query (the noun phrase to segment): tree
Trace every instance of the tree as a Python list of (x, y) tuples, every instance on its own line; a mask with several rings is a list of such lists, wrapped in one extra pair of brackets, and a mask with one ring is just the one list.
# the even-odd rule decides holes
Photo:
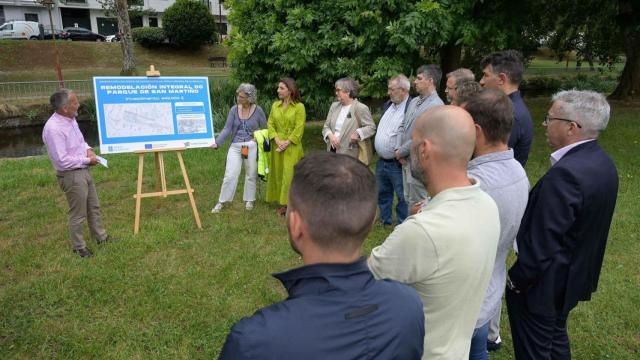
[(193, 0), (178, 0), (165, 10), (163, 17), (163, 26), (166, 35), (170, 42), (179, 48), (197, 49), (202, 45), (215, 39), (216, 22), (205, 5), (201, 2)]
[(232, 26), (230, 59), (234, 69), (234, 74), (239, 80), (254, 82), (259, 88), (271, 92), (279, 77), (286, 75), (296, 77), (306, 102), (317, 103), (332, 96), (332, 83), (340, 77), (351, 75), (362, 83), (361, 95), (365, 96), (382, 97), (386, 95), (386, 82), (388, 78), (399, 73), (411, 74), (419, 65), (429, 62), (440, 63), (445, 72), (465, 63), (477, 63), (480, 55), (478, 49), (488, 52), (506, 47), (518, 47), (536, 36), (527, 32), (526, 21), (522, 20), (526, 15), (521, 5), (514, 5), (508, 0), (485, 1), (481, 0), (425, 0), (416, 2), (397, 0), (380, 1), (368, 0), (321, 0), (310, 2), (290, 0), (227, 0)]
[(131, 32), (131, 28), (128, 10), (127, 0), (115, 0), (118, 23), (118, 28), (121, 34), (121, 39), (120, 43), (123, 56), (123, 66), (120, 74), (124, 76), (132, 76), (137, 75), (135, 56)]
[(121, 71), (121, 75), (126, 76), (137, 75), (135, 57), (131, 29), (130, 17), (138, 15), (154, 13), (154, 9), (144, 9), (144, 3), (139, 0), (132, 0), (129, 4), (127, 0), (98, 0), (104, 10), (106, 16), (116, 15), (118, 22), (118, 29), (121, 39), (120, 43), (123, 56), (123, 67)]
[(621, 54), (625, 54), (625, 64), (617, 86), (609, 98), (618, 99), (640, 98), (640, 3), (632, 0), (548, 0), (539, 2), (540, 8), (544, 8), (548, 15), (543, 20), (542, 26), (550, 30), (550, 46), (557, 51), (564, 51), (577, 50), (579, 56), (588, 61), (598, 59), (601, 64), (611, 64)]

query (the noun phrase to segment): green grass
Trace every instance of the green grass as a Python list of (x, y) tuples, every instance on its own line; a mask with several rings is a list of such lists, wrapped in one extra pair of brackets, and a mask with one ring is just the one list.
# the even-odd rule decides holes
[[(570, 60), (568, 66), (567, 65), (566, 61), (561, 61), (545, 58), (535, 58), (526, 67), (524, 77), (535, 76), (542, 76), (575, 75), (580, 74), (593, 75), (600, 74), (598, 61), (594, 62), (595, 71), (590, 71), (589, 64), (583, 61), (580, 71), (576, 70), (576, 60)], [(610, 70), (603, 65), (602, 68), (604, 75), (618, 75), (621, 73), (624, 66), (624, 62), (614, 64), (613, 68)]]
[[(54, 65), (55, 54), (53, 41), (11, 41), (5, 40), (0, 42), (0, 82), (57, 80)], [(136, 62), (139, 75), (143, 76), (151, 63), (164, 75), (179, 75), (183, 76), (194, 75), (202, 76), (217, 75), (228, 75), (230, 68), (210, 68), (208, 60), (208, 56), (226, 56), (228, 49), (223, 46), (205, 46), (196, 51), (187, 51), (164, 47), (150, 49), (134, 44)], [(94, 76), (104, 76), (119, 75), (122, 64), (122, 55), (120, 43), (65, 42), (58, 42), (61, 65), (64, 79), (73, 80), (83, 80), (90, 79)]]
[[(0, 359), (19, 358), (191, 359), (216, 357), (232, 324), (261, 307), (285, 298), (286, 292), (270, 274), (300, 265), (302, 260), (290, 249), (284, 220), (275, 215), (276, 206), (259, 201), (254, 211), (245, 213), (239, 187), (234, 204), (218, 215), (208, 212), (217, 200), (223, 175), (226, 150), (197, 149), (186, 152), (184, 156), (203, 224), (203, 230), (196, 229), (186, 196), (174, 196), (163, 199), (145, 199), (142, 204), (141, 233), (133, 235), (134, 200), (137, 160), (133, 154), (108, 155), (110, 169), (95, 168), (93, 172), (107, 229), (122, 241), (100, 247), (89, 242), (96, 255), (93, 259), (81, 259), (71, 252), (66, 227), (67, 204), (55, 181), (54, 172), (46, 156), (0, 160), (0, 190), (4, 198), (0, 205)], [(620, 174), (620, 192), (598, 291), (591, 302), (580, 304), (572, 313), (568, 324), (575, 359), (638, 359), (640, 346), (640, 274), (639, 203), (640, 133), (636, 114), (640, 108), (616, 104), (610, 127), (602, 139), (602, 144), (615, 160)], [(533, 99), (528, 101), (536, 122), (536, 139), (527, 169), (533, 183), (547, 170), (549, 152), (540, 123), (549, 101)], [(305, 131), (306, 152), (324, 149), (317, 123)], [(182, 186), (177, 161), (169, 155), (166, 159), (169, 188)], [(513, 359), (506, 313), (502, 333), (505, 345), (492, 359)], [(390, 231), (376, 225), (365, 244), (365, 254), (383, 241)], [(146, 190), (153, 189), (153, 160), (148, 154), (145, 171)], [(263, 198), (266, 185), (260, 184), (258, 197)]]

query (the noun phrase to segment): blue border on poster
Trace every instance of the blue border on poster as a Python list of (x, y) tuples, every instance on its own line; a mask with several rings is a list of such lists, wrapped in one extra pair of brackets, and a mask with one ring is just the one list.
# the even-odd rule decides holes
[[(201, 147), (211, 145), (214, 140), (214, 135), (208, 77), (93, 77), (100, 145), (102, 153), (128, 152), (146, 149), (151, 149), (175, 146), (182, 147)], [(170, 104), (173, 120), (173, 133), (162, 135), (136, 135), (112, 137), (107, 136), (107, 123), (109, 119), (105, 118), (105, 105), (116, 104), (133, 104), (143, 107), (147, 104), (159, 104), (157, 103)], [(204, 115), (206, 131), (194, 133), (178, 133), (178, 115), (189, 116), (190, 113), (199, 116)]]

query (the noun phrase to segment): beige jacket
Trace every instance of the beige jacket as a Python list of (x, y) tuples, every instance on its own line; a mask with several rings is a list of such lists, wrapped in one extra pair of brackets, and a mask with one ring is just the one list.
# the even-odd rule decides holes
[[(354, 99), (349, 113), (342, 126), (340, 133), (340, 147), (336, 152), (340, 154), (346, 154), (356, 158), (358, 157), (358, 148), (357, 144), (350, 145), (350, 138), (352, 133), (358, 129), (361, 137), (360, 141), (373, 137), (376, 131), (376, 126), (372, 118), (369, 108), (365, 105)], [(324, 125), (322, 133), (324, 139), (327, 144), (327, 151), (331, 151), (331, 145), (329, 139), (329, 134), (334, 133), (338, 115), (341, 109), (341, 102), (334, 102), (331, 106)], [(360, 121), (361, 127), (358, 128), (356, 117)]]

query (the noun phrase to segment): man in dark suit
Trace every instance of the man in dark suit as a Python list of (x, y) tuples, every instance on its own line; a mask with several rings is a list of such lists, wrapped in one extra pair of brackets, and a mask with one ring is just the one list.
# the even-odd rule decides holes
[(602, 95), (594, 92), (573, 90), (560, 92), (553, 96), (553, 103), (543, 123), (548, 141), (555, 150), (551, 155), (552, 166), (531, 191), (528, 204), (517, 235), (518, 259), (508, 273), (506, 297), (514, 344), (516, 359), (571, 359), (566, 323), (569, 312), (581, 301), (589, 300), (596, 290), (609, 230), (615, 206), (618, 188), (618, 176), (614, 163), (599, 146), (596, 140), (598, 136), (606, 127), (609, 119), (610, 107)]

